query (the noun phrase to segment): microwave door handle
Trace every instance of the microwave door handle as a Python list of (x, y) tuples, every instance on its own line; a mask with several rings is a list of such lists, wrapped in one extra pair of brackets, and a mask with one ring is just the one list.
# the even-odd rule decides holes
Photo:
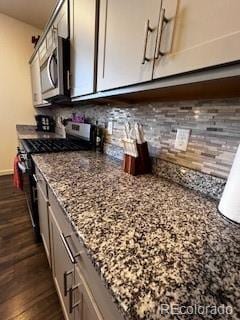
[(53, 89), (55, 88), (55, 85), (52, 78), (51, 73), (51, 62), (53, 58), (54, 53), (52, 53), (48, 60), (47, 67), (47, 73), (49, 81)]

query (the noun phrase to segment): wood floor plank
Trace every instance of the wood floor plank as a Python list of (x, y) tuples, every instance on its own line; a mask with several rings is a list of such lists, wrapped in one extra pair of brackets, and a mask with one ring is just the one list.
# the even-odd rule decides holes
[(12, 176), (4, 176), (0, 178), (0, 319), (9, 320), (64, 320), (63, 316), (45, 253), (42, 244), (35, 243), (33, 232), (24, 194), (12, 186)]
[(46, 299), (42, 299), (41, 303), (37, 304), (36, 302), (33, 306), (26, 310), (22, 313), (16, 316), (13, 317), (15, 318), (9, 318), (12, 320), (17, 320), (36, 319), (37, 316), (38, 320), (42, 319), (43, 320), (47, 319), (50, 320), (60, 320), (58, 319), (64, 320), (61, 310), (55, 310), (57, 309), (52, 310), (51, 306), (58, 302), (55, 294), (51, 294), (53, 295), (49, 295)]

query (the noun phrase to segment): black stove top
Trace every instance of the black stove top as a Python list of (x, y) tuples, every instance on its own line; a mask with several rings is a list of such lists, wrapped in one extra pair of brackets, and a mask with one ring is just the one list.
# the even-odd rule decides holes
[(69, 139), (57, 138), (55, 139), (26, 139), (22, 140), (23, 145), (26, 152), (30, 154), (60, 152), (69, 151), (91, 150), (91, 144), (87, 141), (76, 139)]

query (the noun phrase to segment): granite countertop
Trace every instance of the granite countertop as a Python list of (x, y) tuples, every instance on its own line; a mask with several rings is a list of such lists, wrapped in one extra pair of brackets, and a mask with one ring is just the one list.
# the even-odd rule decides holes
[(46, 132), (36, 131), (36, 126), (32, 125), (16, 125), (16, 129), (18, 137), (20, 140), (23, 139), (41, 139), (56, 138), (60, 138), (61, 136), (55, 133), (50, 132)]
[[(225, 220), (217, 211), (215, 202), (169, 181), (149, 175), (134, 177), (123, 172), (118, 164), (108, 157), (88, 152), (73, 152), (66, 153), (34, 155), (34, 161), (43, 174), (81, 238), (96, 269), (101, 275), (126, 319), (240, 319), (240, 227)], [(160, 307), (164, 304), (183, 306), (205, 306), (224, 305), (233, 308), (233, 315), (212, 314), (185, 315), (177, 316), (161, 315)]]

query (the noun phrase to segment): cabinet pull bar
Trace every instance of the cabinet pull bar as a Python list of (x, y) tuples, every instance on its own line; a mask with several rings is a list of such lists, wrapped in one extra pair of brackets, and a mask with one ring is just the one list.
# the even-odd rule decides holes
[(150, 20), (148, 19), (146, 23), (145, 32), (145, 37), (144, 46), (143, 55), (142, 64), (145, 64), (145, 62), (149, 62), (150, 60), (150, 59), (146, 57), (147, 46), (148, 40), (149, 32), (153, 32), (154, 30), (154, 29), (150, 27)]
[(164, 23), (168, 23), (170, 21), (166, 18), (165, 13), (166, 9), (164, 8), (165, 9), (161, 9), (159, 21), (158, 30), (157, 43), (156, 48), (155, 59), (157, 59), (161, 56), (163, 56), (167, 53), (162, 52), (161, 49), (161, 44), (163, 31)]
[(33, 173), (33, 177), (36, 183), (38, 183), (38, 179), (36, 175), (34, 174)]
[(67, 279), (68, 275), (72, 275), (73, 271), (72, 270), (70, 271), (65, 271), (64, 274), (64, 296), (67, 296), (67, 292), (68, 293), (70, 289), (68, 289), (67, 284)]
[(75, 263), (75, 260), (73, 255), (70, 249), (66, 240), (67, 237), (70, 237), (68, 236), (65, 237), (61, 232), (60, 235), (60, 236), (64, 246), (67, 252), (70, 259), (73, 264)]
[(78, 306), (81, 306), (82, 304), (82, 295), (81, 293), (80, 297), (79, 301), (78, 301), (74, 303), (73, 300), (73, 294), (74, 290), (75, 290), (81, 285), (76, 285), (72, 286), (69, 290), (69, 312), (70, 314), (74, 311), (72, 310)]
[(71, 262), (75, 264), (77, 262), (76, 259), (76, 258), (81, 256), (82, 254), (82, 252), (73, 253), (67, 240), (69, 238), (71, 238), (71, 234), (65, 236), (62, 234), (61, 233), (61, 238), (66, 249), (68, 254), (71, 261)]

